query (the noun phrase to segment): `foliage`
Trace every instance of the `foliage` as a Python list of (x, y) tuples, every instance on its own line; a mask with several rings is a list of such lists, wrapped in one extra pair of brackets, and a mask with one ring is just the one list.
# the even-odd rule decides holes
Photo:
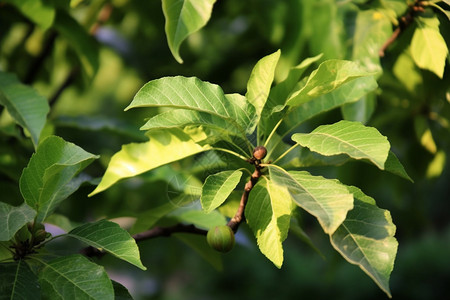
[[(412, 186), (425, 186), (434, 178), (446, 178), (449, 121), (448, 51), (450, 3), (446, 1), (283, 1), (243, 4), (236, 0), (225, 3), (207, 0), (118, 1), (0, 1), (0, 105), (0, 187), (2, 194), (0, 205), (0, 293), (9, 298), (95, 299), (132, 298), (125, 287), (114, 281), (106, 253), (141, 270), (156, 268), (145, 262), (152, 256), (143, 250), (144, 241), (161, 236), (172, 236), (194, 250), (214, 267), (221, 270), (223, 256), (209, 247), (212, 231), (220, 227), (239, 244), (257, 245), (260, 252), (278, 268), (296, 266), (286, 254), (296, 237), (319, 254), (328, 246), (348, 262), (359, 267), (388, 297), (392, 296), (389, 281), (397, 254), (396, 229), (404, 233), (409, 229), (391, 200), (396, 192), (408, 196)], [(216, 238), (213, 248), (223, 251), (223, 240)], [(397, 156), (406, 164), (410, 178)], [(169, 48), (159, 47), (165, 39)], [(232, 252), (246, 251), (237, 246)], [(379, 188), (388, 181), (388, 188)]]

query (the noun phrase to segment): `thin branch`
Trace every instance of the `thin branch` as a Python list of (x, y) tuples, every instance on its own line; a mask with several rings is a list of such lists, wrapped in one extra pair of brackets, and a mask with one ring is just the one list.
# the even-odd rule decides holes
[(250, 192), (261, 176), (261, 168), (259, 164), (255, 164), (255, 170), (251, 176), (249, 181), (245, 184), (244, 191), (241, 197), (241, 201), (240, 202), (239, 207), (234, 217), (228, 222), (227, 226), (228, 226), (234, 231), (232, 232), (236, 232), (240, 224), (241, 223), (245, 220), (245, 216), (244, 214), (249, 195)]
[[(141, 233), (136, 234), (132, 236), (136, 242), (139, 242), (147, 240), (158, 237), (168, 237), (175, 233), (189, 233), (193, 234), (206, 235), (207, 231), (196, 227), (193, 225), (178, 224), (168, 227), (155, 227)], [(100, 258), (106, 254), (106, 252), (91, 246), (84, 248), (80, 250), (80, 254), (84, 255), (88, 257), (96, 257)]]
[(56, 101), (57, 101), (64, 90), (72, 84), (75, 80), (79, 73), (80, 69), (79, 67), (74, 67), (69, 73), (64, 81), (61, 85), (50, 98), (49, 103), (51, 107), (55, 105)]
[(26, 84), (31, 84), (34, 80), (36, 76), (41, 68), (46, 58), (50, 55), (58, 35), (56, 31), (52, 31), (49, 35), (44, 47), (39, 55), (33, 62), (30, 66), (24, 80), (22, 81)]
[(409, 8), (405, 14), (401, 17), (400, 18), (398, 23), (399, 23), (398, 27), (396, 28), (391, 36), (382, 46), (379, 51), (379, 55), (380, 57), (384, 57), (386, 49), (397, 39), (400, 35), (413, 21), (418, 12), (423, 12), (424, 10), (424, 5), (426, 5), (426, 2), (422, 1), (416, 0)]

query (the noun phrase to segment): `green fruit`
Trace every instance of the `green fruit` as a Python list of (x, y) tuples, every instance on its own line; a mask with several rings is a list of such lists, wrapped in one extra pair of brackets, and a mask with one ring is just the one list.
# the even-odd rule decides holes
[(34, 239), (34, 244), (37, 244), (35, 245), (42, 243), (47, 237), (47, 232), (43, 229), (39, 229), (35, 232)]
[(207, 234), (207, 241), (210, 246), (217, 251), (225, 253), (230, 251), (234, 247), (235, 241), (234, 234), (232, 230), (229, 226), (224, 225), (222, 226), (217, 226), (209, 230)]
[(28, 230), (27, 226), (23, 226), (20, 230), (16, 232), (14, 237), (17, 243), (24, 242), (30, 239), (31, 235), (29, 231)]

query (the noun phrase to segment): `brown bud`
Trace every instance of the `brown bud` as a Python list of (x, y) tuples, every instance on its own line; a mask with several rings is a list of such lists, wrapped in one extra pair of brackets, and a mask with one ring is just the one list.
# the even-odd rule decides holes
[(260, 160), (264, 159), (267, 154), (267, 149), (263, 146), (258, 146), (254, 149), (253, 153), (253, 157), (258, 160)]

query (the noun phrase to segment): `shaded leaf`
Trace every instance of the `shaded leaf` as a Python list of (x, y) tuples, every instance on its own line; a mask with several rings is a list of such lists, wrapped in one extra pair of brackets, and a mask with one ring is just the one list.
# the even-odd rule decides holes
[(411, 50), (412, 56), (415, 62), (420, 68), (429, 70), (435, 73), (442, 80), (444, 71), (446, 59), (448, 53), (448, 49), (446, 43), (439, 30), (439, 21), (437, 17), (431, 18), (423, 18), (419, 17), (415, 19), (417, 23), (417, 27), (414, 32), (411, 42)]
[(113, 222), (105, 220), (101, 220), (93, 223), (88, 223), (71, 230), (67, 235), (78, 239), (96, 248), (105, 250), (113, 255), (134, 265), (143, 270), (146, 270), (141, 261), (138, 247), (135, 241), (126, 230), (122, 229), (119, 225)]
[(208, 176), (203, 184), (201, 197), (200, 199), (202, 206), (206, 213), (208, 213), (220, 206), (228, 197), (231, 193), (236, 187), (240, 180), (242, 175), (241, 171), (235, 170), (237, 171), (225, 171)]
[(217, 0), (163, 0), (162, 2), (163, 12), (166, 20), (165, 29), (169, 47), (174, 57), (179, 63), (184, 63), (179, 54), (179, 49), (182, 42), (191, 34), (197, 31), (201, 28), (206, 25), (211, 16), (213, 5)]
[(108, 276), (103, 267), (91, 262), (86, 258), (80, 255), (71, 255), (55, 259), (48, 262), (38, 260), (43, 266), (39, 274), (39, 281), (41, 285), (43, 298), (48, 299), (114, 299), (114, 292), (112, 284)]
[(161, 131), (156, 131), (149, 134), (149, 141), (144, 143), (134, 143), (123, 145), (121, 150), (113, 155), (106, 171), (100, 183), (94, 191), (88, 195), (91, 196), (105, 190), (121, 179), (135, 176), (168, 163), (179, 160), (197, 153), (211, 149), (210, 145), (199, 145), (187, 134), (180, 129), (174, 128)]
[(2, 202), (0, 202), (0, 241), (6, 241), (10, 240), (19, 229), (29, 222), (33, 221), (37, 211), (34, 210), (25, 203), (18, 207), (12, 206)]
[(75, 177), (78, 173), (98, 157), (73, 144), (65, 141), (61, 138), (56, 136), (50, 136), (43, 141), (31, 158), (20, 179), (20, 190), (27, 204), (38, 212), (36, 222), (42, 222), (57, 206), (60, 202), (64, 200), (79, 187), (81, 183), (88, 179), (85, 176)]
[(279, 50), (274, 53), (266, 56), (259, 60), (253, 69), (247, 84), (247, 92), (245, 96), (250, 103), (255, 107), (255, 112), (257, 116), (256, 123), (260, 117), (269, 95), (270, 90), (274, 77), (277, 64), (280, 57), (281, 51)]
[(61, 35), (65, 37), (78, 54), (83, 69), (88, 77), (91, 78), (95, 75), (99, 67), (99, 48), (97, 42), (94, 37), (87, 32), (73, 17), (63, 10), (58, 10), (56, 16), (54, 25), (55, 29), (61, 33)]
[(357, 265), (374, 280), (377, 285), (390, 297), (389, 278), (393, 268), (397, 250), (398, 243), (394, 236), (396, 228), (392, 221), (389, 211), (378, 208), (375, 203), (374, 199), (363, 194), (358, 188), (352, 187), (348, 187), (355, 197), (354, 208), (348, 214), (346, 219), (343, 223), (330, 237), (331, 242), (334, 248), (349, 262)]
[(318, 127), (309, 134), (298, 133), (293, 135), (292, 139), (303, 147), (307, 147), (312, 151), (317, 152), (323, 155), (330, 155), (345, 154), (355, 159), (366, 159), (370, 161), (378, 167), (383, 170), (390, 149), (390, 145), (386, 137), (380, 134), (377, 129), (371, 127), (367, 127), (358, 122), (346, 121), (345, 120), (329, 125), (322, 125)]
[(45, 124), (47, 115), (49, 111), (49, 106), (47, 101), (44, 97), (40, 95), (32, 88), (21, 83), (15, 75), (10, 73), (0, 72), (0, 104), (6, 107), (9, 113), (20, 126), (28, 130), (34, 145), (37, 147), (42, 130)]
[(331, 234), (338, 228), (345, 219), (348, 211), (353, 208), (353, 198), (352, 194), (348, 192), (347, 187), (341, 184), (336, 180), (332, 180), (319, 176), (314, 176), (304, 171), (295, 171), (287, 172), (276, 167), (270, 167), (269, 170), (271, 180), (281, 186), (286, 187), (290, 195), (296, 204), (317, 218), (325, 233)]
[(286, 103), (289, 106), (297, 106), (307, 102), (317, 97), (331, 92), (346, 83), (358, 78), (375, 75), (373, 73), (367, 71), (358, 64), (354, 62), (342, 60), (329, 60), (324, 62), (315, 70), (311, 74), (308, 78), (305, 84), (292, 93)]
[(13, 262), (0, 264), (0, 298), (3, 299), (26, 300), (41, 299), (41, 293), (38, 279), (25, 262), (24, 260), (21, 260)]
[(389, 154), (387, 159), (385, 163), (385, 170), (394, 174), (410, 181), (410, 182), (414, 182), (410, 177), (405, 170), (403, 166), (395, 154), (391, 151), (389, 151)]
[(133, 299), (126, 287), (125, 287), (121, 284), (115, 281), (111, 280), (114, 290), (114, 299), (117, 300), (133, 300)]
[(225, 119), (237, 126), (242, 131), (248, 130), (254, 124), (254, 107), (247, 102), (245, 97), (237, 94), (225, 95), (220, 87), (217, 85), (202, 81), (200, 79), (193, 77), (188, 78), (180, 76), (174, 77), (166, 77), (154, 80), (149, 82), (142, 87), (135, 96), (132, 102), (125, 110), (138, 107), (168, 107), (186, 109), (209, 113)]
[(280, 269), (283, 262), (283, 253), (282, 242), (286, 239), (289, 228), (291, 215), (294, 206), (287, 190), (284, 186), (281, 186), (271, 180), (262, 180), (253, 187), (250, 193), (248, 201), (245, 210), (246, 219), (256, 238), (260, 251)]
[(8, 2), (16, 6), (21, 12), (25, 16), (37, 24), (44, 30), (50, 28), (54, 20), (55, 16), (55, 8), (49, 5), (48, 1), (34, 0), (5, 0)]

